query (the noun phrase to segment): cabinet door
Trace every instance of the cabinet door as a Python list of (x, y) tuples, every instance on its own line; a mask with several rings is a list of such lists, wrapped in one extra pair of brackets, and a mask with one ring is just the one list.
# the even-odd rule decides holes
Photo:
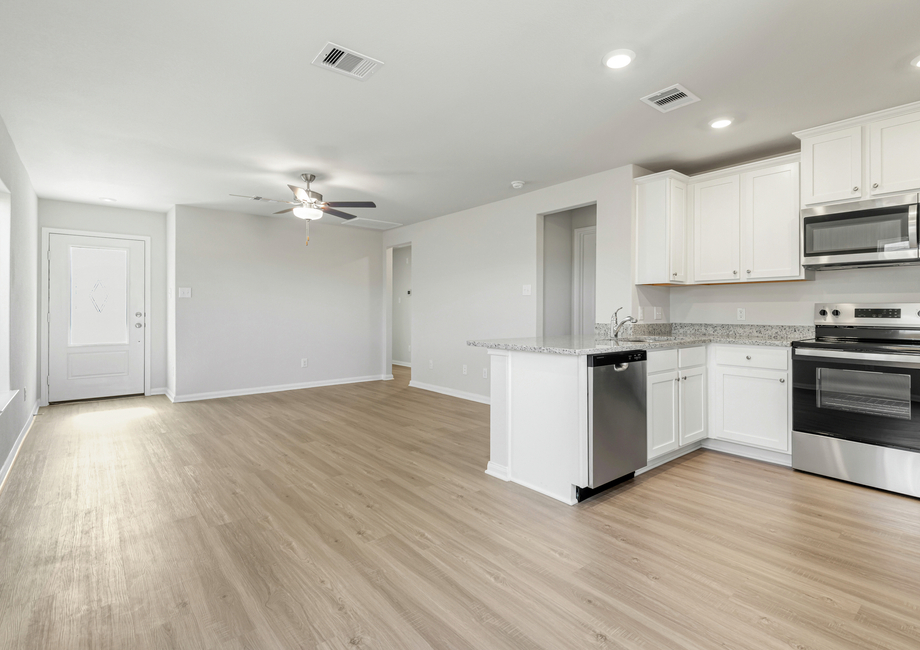
[(920, 112), (871, 123), (869, 127), (870, 149), (870, 194), (915, 191), (920, 188)]
[(799, 163), (790, 163), (744, 174), (741, 179), (742, 195), (742, 242), (743, 280), (765, 279), (786, 279), (799, 277), (801, 270), (800, 258), (799, 179)]
[(788, 452), (790, 432), (788, 420), (788, 372), (735, 367), (716, 366), (715, 396), (713, 400), (712, 437), (784, 452)]
[(694, 200), (694, 282), (710, 282), (740, 279), (740, 210), (739, 175), (726, 177), (698, 183), (693, 186)]
[(669, 282), (668, 233), (669, 222), (668, 207), (668, 178), (636, 184), (637, 241), (636, 284), (657, 284)]
[(683, 446), (706, 437), (706, 367), (699, 367), (680, 371), (679, 408), (679, 445)]
[(673, 179), (669, 179), (669, 197), (668, 195), (670, 218), (670, 274), (669, 281), (683, 283), (687, 282), (687, 239), (686, 216), (686, 184)]
[(670, 371), (647, 376), (647, 418), (648, 460), (679, 448), (678, 431), (679, 406), (678, 402), (679, 386), (679, 377), (677, 371)]
[(863, 194), (861, 185), (862, 163), (862, 127), (855, 127), (814, 137), (803, 138), (802, 144), (801, 199), (803, 206), (843, 200), (852, 200), (860, 198)]

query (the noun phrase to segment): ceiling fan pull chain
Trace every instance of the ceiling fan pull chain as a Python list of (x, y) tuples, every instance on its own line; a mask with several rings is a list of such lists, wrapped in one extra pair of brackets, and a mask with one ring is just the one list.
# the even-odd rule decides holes
[(306, 241), (305, 246), (309, 246), (310, 232), (310, 221), (308, 218), (306, 221), (305, 219), (306, 231)]

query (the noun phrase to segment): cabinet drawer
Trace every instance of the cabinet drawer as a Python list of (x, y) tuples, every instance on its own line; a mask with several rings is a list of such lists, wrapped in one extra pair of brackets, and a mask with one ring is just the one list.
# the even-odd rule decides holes
[(678, 350), (674, 349), (668, 350), (652, 350), (648, 352), (647, 361), (647, 371), (649, 374), (671, 370), (676, 370), (678, 366)]
[(704, 346), (699, 347), (685, 348), (678, 350), (679, 367), (684, 368), (706, 364), (706, 350)]
[(717, 346), (716, 351), (716, 364), (721, 365), (736, 366), (765, 369), (788, 370), (788, 356), (786, 348), (757, 347), (725, 346)]

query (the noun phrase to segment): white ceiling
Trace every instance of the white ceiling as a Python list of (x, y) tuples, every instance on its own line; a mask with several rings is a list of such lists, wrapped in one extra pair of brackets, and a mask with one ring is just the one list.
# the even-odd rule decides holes
[[(908, 65), (920, 52), (920, 3), (916, 0), (494, 0), (319, 3), (310, 0), (105, 2), (4, 0), (0, 12), (0, 111), (40, 197), (89, 202), (111, 195), (124, 207), (164, 210), (174, 204), (190, 204), (267, 214), (278, 208), (227, 197), (230, 192), (288, 199), (284, 185), (313, 170), (326, 200), (375, 200), (380, 208), (359, 215), (407, 224), (513, 196), (510, 180), (527, 180), (525, 192), (629, 163), (694, 172), (798, 148), (792, 131), (920, 99), (920, 71)], [(366, 83), (309, 65), (328, 40), (386, 62)], [(703, 101), (665, 115), (639, 102), (639, 98), (674, 83), (683, 83)], [(601, 66), (603, 53), (622, 46), (638, 52), (634, 64), (617, 72)], [(721, 132), (708, 128), (708, 121), (727, 113), (737, 122)]]

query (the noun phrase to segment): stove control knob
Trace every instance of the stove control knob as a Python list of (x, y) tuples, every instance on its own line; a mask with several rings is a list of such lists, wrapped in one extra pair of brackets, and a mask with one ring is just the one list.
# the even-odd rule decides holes
[(832, 315), (836, 317), (839, 316), (840, 316), (840, 311), (836, 309), (835, 309), (832, 311)]
[(827, 316), (828, 313), (826, 309), (822, 309), (819, 311), (819, 315), (822, 316)]

